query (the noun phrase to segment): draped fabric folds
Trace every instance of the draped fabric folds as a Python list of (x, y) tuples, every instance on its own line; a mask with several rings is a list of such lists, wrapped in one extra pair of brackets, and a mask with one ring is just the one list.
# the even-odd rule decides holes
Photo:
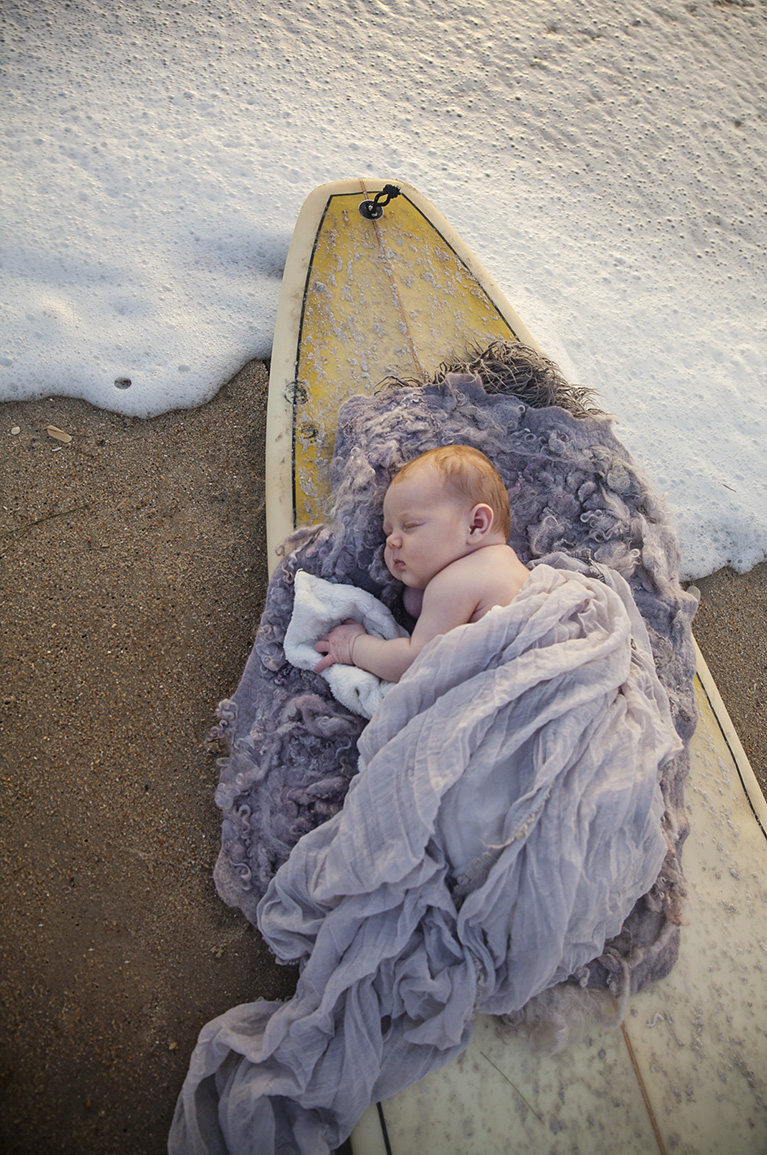
[(369, 1102), (389, 1095), (458, 1055), (469, 1040), (473, 1012), (511, 1013), (557, 982), (582, 977), (655, 882), (670, 848), (663, 826), (662, 768), (681, 749), (646, 631), (627, 584), (616, 572), (558, 556), (535, 566), (514, 602), (432, 641), (398, 685), (391, 689), (358, 742), (361, 764), (339, 813), (303, 836), (274, 876), (258, 908), (258, 926), (278, 958), (301, 963), (297, 993), (287, 1004), (257, 1002), (236, 1007), (203, 1028), (179, 1101), (169, 1143), (170, 1155), (317, 1153), (331, 1150), (346, 1137)]

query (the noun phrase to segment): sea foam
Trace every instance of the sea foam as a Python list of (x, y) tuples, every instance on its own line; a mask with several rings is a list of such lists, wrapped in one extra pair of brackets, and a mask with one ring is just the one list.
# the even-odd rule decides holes
[(490, 0), (452, 9), (421, 0), (290, 2), (139, 0), (128, 5), (74, 0), (65, 5), (6, 4), (2, 15), (6, 110), (1, 132), (8, 160), (2, 190), (4, 241), (0, 397), (17, 399), (54, 394), (85, 397), (95, 405), (142, 416), (203, 403), (247, 360), (269, 355), (281, 274), (295, 218), (306, 195), (319, 183), (363, 174), (406, 180), (432, 200), (464, 237), (546, 350), (572, 379), (595, 388), (620, 420), (619, 432), (676, 511), (687, 576), (699, 576), (729, 562), (743, 571), (767, 555), (765, 332), (767, 123), (762, 82), (767, 30), (764, 8), (743, 4), (616, 7), (610, 0), (568, 1), (552, 7)]

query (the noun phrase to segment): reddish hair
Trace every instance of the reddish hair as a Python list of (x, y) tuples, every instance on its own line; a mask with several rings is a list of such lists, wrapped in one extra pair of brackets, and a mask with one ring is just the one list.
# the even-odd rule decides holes
[(489, 506), (493, 514), (493, 529), (502, 532), (506, 541), (511, 535), (511, 514), (508, 494), (499, 472), (486, 455), (480, 451), (466, 445), (450, 445), (429, 450), (408, 461), (395, 475), (391, 484), (401, 480), (421, 465), (432, 464), (452, 489), (470, 502), (472, 506), (482, 503)]

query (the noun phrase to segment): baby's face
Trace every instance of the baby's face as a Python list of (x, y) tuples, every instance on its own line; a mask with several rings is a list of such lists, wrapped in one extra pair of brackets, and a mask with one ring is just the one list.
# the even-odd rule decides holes
[(430, 580), (447, 565), (463, 556), (468, 550), (471, 511), (467, 501), (447, 488), (437, 470), (431, 464), (425, 464), (390, 486), (384, 500), (383, 508), (386, 543), (384, 557), (390, 573), (407, 586), (423, 590)]

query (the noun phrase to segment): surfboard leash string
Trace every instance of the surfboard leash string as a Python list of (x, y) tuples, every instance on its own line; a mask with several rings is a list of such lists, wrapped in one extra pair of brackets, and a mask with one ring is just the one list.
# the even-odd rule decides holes
[(359, 208), (361, 215), (369, 220), (374, 220), (379, 219), (383, 214), (383, 209), (389, 204), (391, 200), (397, 197), (401, 194), (401, 189), (393, 184), (387, 184), (381, 191), (376, 194), (373, 200), (365, 200), (360, 203)]

